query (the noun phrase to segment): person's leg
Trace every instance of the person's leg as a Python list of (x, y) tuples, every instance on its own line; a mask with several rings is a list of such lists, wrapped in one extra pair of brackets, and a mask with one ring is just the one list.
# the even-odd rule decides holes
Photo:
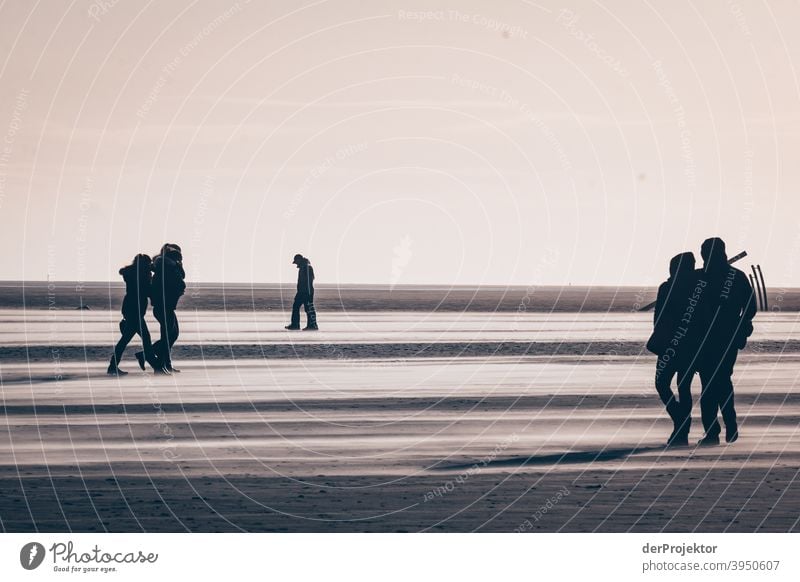
[[(143, 349), (141, 355), (146, 362), (155, 370), (159, 370), (161, 366), (155, 353), (148, 326), (143, 316), (138, 323), (138, 332), (142, 340)], [(137, 353), (137, 360), (139, 356)]]
[(161, 336), (159, 340), (160, 348), (157, 355), (162, 366), (168, 370), (172, 368), (171, 350), (174, 343), (175, 329), (175, 320), (174, 311), (166, 307), (162, 310), (162, 319), (159, 319)]
[(309, 329), (317, 329), (318, 327), (315, 307), (313, 294), (312, 293), (306, 302), (305, 308), (307, 319), (307, 325)]
[(165, 310), (163, 306), (159, 306), (153, 305), (153, 314), (159, 324), (159, 328), (160, 337), (153, 345), (153, 351), (155, 355), (162, 367), (166, 367), (169, 362), (168, 359), (169, 355), (168, 342), (169, 333)]
[(120, 323), (121, 336), (114, 349), (114, 353), (111, 358), (107, 372), (111, 373), (118, 369), (118, 367), (125, 349), (136, 332), (136, 327), (124, 318)]
[(656, 368), (655, 385), (660, 398), (666, 409), (672, 421), (673, 425), (672, 431), (667, 440), (667, 445), (676, 445), (685, 444), (676, 439), (680, 433), (680, 427), (683, 419), (679, 403), (674, 394), (671, 387), (672, 381), (676, 373), (676, 368), (673, 361), (659, 357)]
[(168, 314), (169, 320), (169, 324), (170, 332), (169, 339), (170, 349), (176, 342), (180, 333), (178, 320), (176, 310), (172, 310)]
[(694, 375), (694, 370), (683, 368), (679, 369), (677, 374), (678, 386), (678, 396), (681, 419), (678, 432), (682, 440), (688, 439), (691, 426), (691, 415), (693, 403), (692, 401), (691, 386)]
[(718, 406), (718, 402), (715, 385), (718, 360), (708, 362), (703, 362), (699, 370), (701, 382), (701, 394), (700, 398), (701, 416), (706, 437), (712, 439), (718, 439), (721, 429), (717, 418)]
[(167, 313), (168, 337), (168, 345), (167, 349), (169, 353), (167, 366), (170, 371), (179, 372), (181, 371), (173, 367), (171, 355), (172, 349), (178, 338), (179, 334), (179, 326), (176, 311), (170, 309)]
[(718, 405), (721, 411), (723, 420), (726, 428), (726, 442), (735, 442), (738, 438), (738, 428), (737, 417), (734, 402), (734, 388), (732, 380), (733, 369), (739, 352), (733, 347), (726, 355), (721, 364), (718, 372), (717, 393)]
[(294, 329), (300, 329), (300, 307), (305, 303), (304, 298), (301, 294), (296, 294), (292, 307), (291, 320), (289, 328)]
[(672, 380), (676, 372), (675, 367), (667, 361), (662, 361), (661, 356), (657, 362), (655, 381), (656, 390), (669, 415), (674, 421), (679, 411), (678, 403), (671, 388)]
[(314, 330), (317, 329), (316, 314), (314, 305), (312, 301), (307, 301), (304, 305), (306, 315), (307, 325), (306, 329)]

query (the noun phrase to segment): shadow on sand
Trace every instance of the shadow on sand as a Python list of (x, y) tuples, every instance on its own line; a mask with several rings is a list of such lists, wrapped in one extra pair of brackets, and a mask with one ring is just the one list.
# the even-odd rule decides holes
[(548, 454), (544, 455), (520, 456), (489, 461), (480, 460), (470, 463), (437, 466), (436, 470), (464, 470), (475, 466), (486, 467), (514, 467), (567, 464), (575, 464), (610, 461), (622, 459), (637, 454), (666, 450), (667, 446), (652, 446), (650, 447), (643, 447), (608, 449), (589, 451), (582, 451)]

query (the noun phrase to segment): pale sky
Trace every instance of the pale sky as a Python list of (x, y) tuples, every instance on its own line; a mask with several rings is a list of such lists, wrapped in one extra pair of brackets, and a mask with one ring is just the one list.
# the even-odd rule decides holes
[(320, 283), (553, 284), (655, 285), (664, 278), (669, 258), (713, 235), (727, 239), (730, 254), (746, 249), (763, 268), (769, 285), (800, 286), (800, 40), (796, 32), (800, 6), (797, 1), (600, 2), (350, 1), (51, 1), (11, 0), (0, 4), (0, 228), (4, 250), (0, 279), (117, 280), (117, 269), (139, 251), (154, 254), (164, 241), (182, 245), (189, 279), (194, 281), (287, 282), (297, 276), (290, 259), (296, 251), (311, 257)]

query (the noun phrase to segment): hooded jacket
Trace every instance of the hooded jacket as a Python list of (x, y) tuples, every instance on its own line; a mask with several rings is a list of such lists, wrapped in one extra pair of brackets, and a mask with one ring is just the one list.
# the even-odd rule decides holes
[(126, 290), (122, 305), (122, 310), (123, 316), (127, 319), (139, 319), (145, 315), (151, 293), (151, 284), (152, 276), (149, 270), (140, 269), (137, 265), (133, 264), (120, 269), (119, 273), (123, 278), (126, 285)]
[(175, 310), (179, 299), (184, 293), (186, 288), (185, 279), (185, 272), (181, 262), (176, 260), (168, 255), (158, 255), (154, 261), (154, 274), (152, 282), (152, 301), (154, 308)]
[(689, 358), (694, 356), (702, 330), (702, 325), (698, 312), (698, 305), (703, 292), (703, 283), (699, 282), (694, 268), (694, 257), (690, 252), (674, 256), (670, 264), (670, 277), (659, 286), (654, 313), (654, 330), (647, 344), (648, 350), (659, 355), (668, 354), (670, 358), (683, 357)]

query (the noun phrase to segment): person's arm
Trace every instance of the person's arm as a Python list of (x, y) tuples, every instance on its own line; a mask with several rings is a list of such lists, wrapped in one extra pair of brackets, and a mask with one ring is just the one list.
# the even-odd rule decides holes
[(753, 289), (744, 273), (739, 272), (738, 277), (741, 299), (742, 310), (737, 330), (737, 348), (742, 349), (747, 345), (747, 340), (753, 332), (753, 326), (752, 321), (757, 312), (757, 307), (754, 289)]
[(755, 316), (757, 312), (757, 307), (754, 289), (753, 289), (745, 275), (742, 272), (740, 276), (741, 285), (743, 292), (743, 307), (741, 319), (742, 324), (745, 329), (750, 330), (747, 334), (748, 338), (752, 331), (752, 320)]
[(669, 284), (663, 283), (658, 289), (656, 302), (655, 303), (653, 331), (646, 343), (646, 348), (653, 353), (658, 354), (662, 354), (666, 347), (666, 343), (664, 339), (665, 322), (659, 320), (663, 315), (663, 311), (667, 300)]

